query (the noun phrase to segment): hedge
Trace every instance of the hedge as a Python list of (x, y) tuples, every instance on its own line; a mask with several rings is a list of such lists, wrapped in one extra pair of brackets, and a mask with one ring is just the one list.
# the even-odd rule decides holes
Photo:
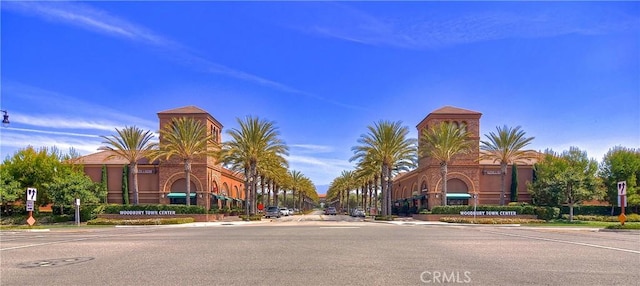
[(443, 217), (438, 220), (442, 222), (452, 223), (456, 223), (479, 224), (527, 224), (544, 223), (544, 220), (536, 219), (531, 219), (509, 218), (476, 218), (476, 219), (465, 217)]
[[(526, 215), (532, 215), (536, 214), (534, 206), (504, 206), (482, 205), (478, 205), (476, 208), (477, 211), (515, 211), (519, 214)], [(474, 211), (474, 205), (460, 205), (458, 206), (435, 206), (431, 211), (432, 214), (460, 214), (461, 211)]]
[(191, 223), (195, 221), (194, 218), (164, 218), (142, 219), (125, 219), (127, 220), (119, 219), (110, 219), (98, 218), (87, 222), (87, 225), (155, 225), (178, 224)]
[[(612, 216), (611, 212), (612, 206), (574, 206), (573, 211), (574, 215), (593, 215)], [(561, 206), (561, 214), (569, 214), (569, 206)], [(613, 215), (620, 215), (621, 208), (616, 206), (617, 207), (613, 207), (613, 211), (614, 209)], [(625, 210), (625, 214), (629, 214), (633, 213), (633, 207), (627, 207)]]
[(120, 211), (175, 211), (176, 214), (206, 214), (207, 212), (205, 208), (201, 206), (197, 206), (193, 205), (192, 206), (180, 205), (160, 205), (162, 204), (154, 205), (123, 205), (109, 204), (104, 209), (104, 214), (120, 214)]

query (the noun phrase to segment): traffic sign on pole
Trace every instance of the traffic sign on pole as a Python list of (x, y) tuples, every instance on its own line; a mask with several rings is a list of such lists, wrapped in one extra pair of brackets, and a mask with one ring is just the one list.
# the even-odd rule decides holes
[(37, 189), (35, 188), (27, 188), (26, 193), (26, 197), (27, 201), (36, 201), (37, 191)]

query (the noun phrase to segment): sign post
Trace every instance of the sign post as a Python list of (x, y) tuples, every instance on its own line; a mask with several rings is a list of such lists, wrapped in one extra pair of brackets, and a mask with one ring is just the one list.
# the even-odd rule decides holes
[(80, 200), (81, 199), (77, 198), (75, 200), (75, 221), (77, 226), (81, 225), (80, 224)]
[(617, 183), (619, 200), (619, 205), (621, 208), (621, 215), (620, 213), (619, 218), (620, 224), (624, 226), (626, 219), (625, 211), (626, 201), (626, 181), (622, 181)]
[(37, 189), (35, 188), (27, 188), (26, 193), (26, 209), (28, 212), (29, 216), (27, 220), (27, 222), (31, 227), (36, 222), (34, 218), (33, 217), (33, 212), (36, 199), (37, 195)]

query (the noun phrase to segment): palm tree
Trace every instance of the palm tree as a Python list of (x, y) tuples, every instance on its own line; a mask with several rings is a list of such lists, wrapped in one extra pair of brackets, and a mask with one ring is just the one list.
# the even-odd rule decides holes
[(262, 120), (256, 117), (248, 116), (245, 120), (237, 119), (239, 125), (239, 129), (234, 128), (227, 132), (231, 137), (230, 141), (224, 142), (221, 151), (218, 156), (221, 162), (230, 165), (235, 171), (242, 171), (245, 175), (245, 189), (247, 200), (247, 207), (246, 211), (247, 215), (256, 213), (255, 205), (256, 197), (255, 198), (258, 167), (260, 162), (273, 156), (280, 157), (284, 155), (288, 155), (288, 148), (284, 142), (279, 138), (280, 134), (274, 122)]
[(361, 135), (358, 140), (359, 146), (351, 147), (355, 155), (349, 160), (352, 161), (356, 160), (361, 162), (366, 160), (377, 163), (381, 168), (382, 187), (383, 205), (382, 215), (391, 215), (391, 198), (389, 189), (393, 171), (402, 170), (407, 170), (415, 166), (416, 148), (416, 140), (411, 138), (407, 138), (409, 130), (406, 126), (401, 126), (402, 122), (379, 121), (372, 126), (368, 126), (369, 133)]
[(116, 129), (117, 135), (105, 136), (101, 136), (105, 141), (101, 142), (106, 146), (102, 146), (98, 149), (110, 151), (114, 154), (109, 155), (106, 159), (109, 159), (115, 157), (120, 157), (124, 159), (128, 162), (130, 175), (133, 177), (133, 193), (134, 199), (133, 204), (138, 205), (138, 161), (149, 156), (155, 151), (158, 146), (156, 142), (152, 142), (154, 137), (150, 130), (144, 131), (136, 126), (126, 127), (122, 130)]
[(525, 137), (525, 133), (520, 126), (513, 128), (507, 127), (506, 125), (501, 128), (498, 125), (496, 133), (492, 132), (485, 136), (488, 141), (481, 141), (480, 148), (482, 152), (479, 158), (481, 160), (485, 159), (500, 163), (501, 171), (501, 186), (500, 205), (504, 205), (505, 201), (505, 192), (507, 168), (508, 164), (515, 164), (522, 163), (526, 160), (530, 160), (538, 156), (533, 150), (523, 150), (524, 147), (530, 144), (534, 137)]
[(302, 187), (304, 176), (300, 171), (294, 170), (290, 170), (288, 173), (291, 181), (291, 185), (288, 187), (290, 187), (292, 191), (293, 203), (293, 208), (297, 207), (295, 205), (296, 201), (295, 199), (296, 191), (300, 191)]
[(208, 134), (206, 126), (201, 121), (191, 117), (180, 117), (174, 119), (160, 130), (161, 142), (160, 147), (154, 158), (159, 158), (163, 157), (167, 160), (172, 157), (176, 157), (183, 161), (186, 181), (186, 205), (190, 206), (191, 182), (191, 172), (193, 160), (204, 158), (209, 155), (213, 155), (217, 144), (215, 139), (215, 134)]
[(421, 135), (420, 155), (427, 156), (439, 162), (442, 182), (442, 205), (446, 207), (447, 201), (446, 197), (447, 193), (447, 180), (448, 164), (455, 155), (469, 153), (472, 149), (473, 141), (469, 139), (469, 134), (465, 128), (461, 128), (449, 122), (443, 122), (434, 126), (429, 129), (425, 129)]

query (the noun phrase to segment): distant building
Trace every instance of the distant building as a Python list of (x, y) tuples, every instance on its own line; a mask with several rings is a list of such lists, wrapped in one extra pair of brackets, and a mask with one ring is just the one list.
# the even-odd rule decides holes
[[(190, 196), (191, 204), (202, 206), (208, 209), (215, 207), (242, 207), (244, 200), (244, 181), (242, 176), (224, 168), (212, 158), (201, 158), (192, 163)], [(184, 172), (184, 165), (178, 158), (173, 158), (167, 161), (148, 162), (147, 158), (139, 161), (138, 170), (139, 204), (186, 204), (186, 180)], [(106, 165), (108, 180), (107, 186), (108, 190), (107, 203), (123, 204), (122, 182), (124, 165), (129, 164), (122, 158), (117, 157), (107, 160), (111, 151), (102, 151), (81, 157), (77, 162), (84, 165), (85, 173), (96, 182), (100, 182), (102, 177), (102, 167)], [(175, 117), (192, 117), (204, 122), (210, 134), (214, 134), (220, 144), (223, 125), (207, 112), (195, 106), (188, 106), (158, 113), (160, 130)], [(133, 192), (128, 193), (129, 198), (133, 198)], [(129, 186), (134, 182), (129, 177)]]
[[(455, 156), (453, 160), (448, 164), (447, 185), (447, 205), (473, 205), (477, 200), (477, 204), (500, 204), (501, 175), (499, 162), (487, 161), (488, 160), (479, 161), (480, 149), (480, 123), (481, 113), (454, 107), (447, 106), (436, 110), (427, 115), (416, 127), (420, 135), (423, 130), (442, 122), (450, 122), (467, 129), (471, 134), (471, 138), (478, 147), (468, 154)], [(432, 209), (442, 203), (441, 193), (442, 185), (439, 162), (424, 156), (419, 158), (418, 167), (413, 171), (399, 174), (392, 180), (392, 202), (394, 207), (399, 210), (414, 210), (422, 208)], [(534, 161), (523, 165), (518, 163), (518, 192), (517, 201), (531, 203), (531, 197), (527, 190), (526, 183), (532, 181), (533, 175), (533, 167)], [(509, 165), (506, 176), (505, 203), (510, 202), (510, 191), (512, 167)]]

